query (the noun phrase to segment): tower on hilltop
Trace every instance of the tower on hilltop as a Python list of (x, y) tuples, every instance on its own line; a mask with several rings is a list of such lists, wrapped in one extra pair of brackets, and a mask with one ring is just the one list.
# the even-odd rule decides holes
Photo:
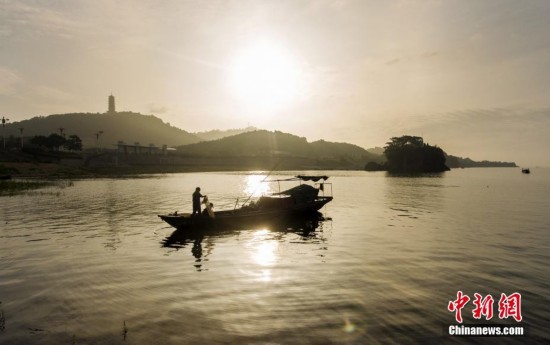
[(111, 94), (108, 98), (108, 113), (111, 114), (112, 114), (116, 113), (115, 106), (115, 97)]

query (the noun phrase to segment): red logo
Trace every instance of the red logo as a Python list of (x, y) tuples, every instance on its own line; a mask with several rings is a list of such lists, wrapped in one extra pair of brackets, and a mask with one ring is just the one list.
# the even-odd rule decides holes
[(511, 316), (518, 322), (522, 320), (521, 309), (521, 295), (516, 292), (506, 296), (503, 292), (499, 301), (499, 318), (503, 319), (507, 318)]
[[(509, 295), (501, 293), (501, 297), (498, 303), (499, 319), (505, 319), (512, 317), (518, 322), (522, 321), (521, 306), (521, 293), (515, 292)], [(493, 297), (489, 294), (484, 297), (478, 293), (474, 293), (475, 299), (472, 301), (475, 306), (472, 312), (474, 319), (480, 319), (483, 315), (487, 321), (493, 318), (493, 309), (494, 301)], [(455, 313), (455, 318), (458, 323), (463, 323), (462, 310), (470, 300), (470, 296), (463, 294), (463, 291), (458, 291), (456, 300), (449, 301), (448, 310)]]
[(463, 295), (462, 291), (458, 291), (457, 294), (457, 299), (454, 301), (450, 301), (448, 305), (448, 310), (452, 312), (454, 311), (455, 313), (455, 318), (457, 322), (462, 323), (462, 318), (461, 311), (464, 307), (469, 301), (470, 299), (467, 295)]
[(486, 320), (490, 320), (493, 316), (493, 305), (494, 301), (491, 295), (487, 295), (486, 297), (482, 299), (480, 294), (474, 293), (475, 299), (473, 302), (476, 307), (473, 311), (473, 317), (476, 319), (480, 319), (483, 314)]

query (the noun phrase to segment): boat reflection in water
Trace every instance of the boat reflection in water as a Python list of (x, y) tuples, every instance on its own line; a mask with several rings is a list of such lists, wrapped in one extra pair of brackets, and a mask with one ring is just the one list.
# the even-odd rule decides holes
[(216, 239), (239, 236), (243, 232), (248, 233), (255, 241), (258, 249), (253, 259), (261, 266), (269, 266), (273, 258), (269, 258), (270, 249), (276, 245), (275, 240), (283, 240), (287, 234), (294, 234), (299, 236), (302, 240), (312, 242), (325, 242), (321, 234), (323, 223), (332, 219), (324, 217), (322, 213), (318, 212), (305, 216), (289, 218), (283, 218), (279, 220), (273, 220), (255, 224), (255, 226), (247, 228), (243, 227), (219, 227), (213, 228), (208, 226), (204, 228), (182, 229), (177, 229), (161, 241), (162, 248), (172, 248), (178, 250), (191, 246), (191, 253), (195, 259), (194, 267), (200, 272), (203, 268), (203, 262), (213, 251), (215, 245)]
[[(255, 244), (258, 248), (258, 254), (252, 259), (261, 266), (269, 265), (269, 254), (278, 244), (277, 238), (281, 242), (288, 232), (301, 235), (304, 239), (310, 239), (310, 233), (315, 235), (315, 231), (325, 219), (319, 210), (332, 200), (332, 184), (326, 182), (329, 176), (313, 176), (299, 175), (294, 177), (281, 180), (261, 181), (259, 182), (275, 182), (279, 184), (279, 192), (260, 196), (256, 202), (250, 200), (254, 193), (238, 208), (236, 203), (234, 209), (205, 213), (198, 216), (193, 216), (188, 213), (175, 213), (158, 215), (162, 220), (177, 229), (162, 242), (163, 247), (169, 247), (178, 249), (192, 243), (192, 253), (195, 258), (195, 266), (197, 270), (202, 270), (202, 262), (209, 254), (213, 250), (215, 237), (219, 239), (237, 234), (242, 230), (246, 231), (255, 230), (258, 235), (268, 235), (256, 238)], [(280, 192), (280, 182), (298, 182), (299, 185)], [(302, 182), (313, 182), (313, 186)], [(270, 190), (266, 187), (263, 192)]]

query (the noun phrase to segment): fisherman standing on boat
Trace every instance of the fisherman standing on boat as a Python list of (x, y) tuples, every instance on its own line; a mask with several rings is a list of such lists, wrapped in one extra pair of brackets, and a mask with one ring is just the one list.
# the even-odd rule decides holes
[(200, 198), (203, 197), (204, 197), (200, 192), (200, 187), (197, 187), (194, 193), (192, 194), (193, 210), (192, 216), (200, 216), (201, 214)]

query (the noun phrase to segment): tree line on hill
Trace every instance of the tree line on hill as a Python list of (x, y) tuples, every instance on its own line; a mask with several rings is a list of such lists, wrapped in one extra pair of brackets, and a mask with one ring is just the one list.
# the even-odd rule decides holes
[(221, 139), (227, 137), (236, 135), (244, 133), (258, 130), (259, 129), (253, 126), (247, 126), (249, 127), (235, 129), (221, 130), (216, 129), (207, 131), (191, 133), (193, 134), (201, 139), (201, 141), (209, 141)]
[(469, 158), (463, 158), (451, 155), (448, 155), (446, 163), (450, 168), (459, 168), (482, 167), (517, 167), (517, 165), (513, 162), (489, 161), (485, 160), (481, 161), (475, 161)]
[[(7, 124), (3, 130), (2, 135), (20, 137), (20, 128), (23, 128), (23, 136), (28, 137), (50, 133), (62, 128), (71, 133), (78, 135), (82, 140), (84, 147), (89, 148), (99, 146), (106, 148), (114, 148), (119, 141), (131, 144), (138, 142), (145, 146), (153, 144), (159, 147), (163, 145), (174, 146), (189, 144), (201, 141), (199, 137), (173, 126), (157, 117), (152, 115), (146, 115), (130, 112), (118, 112), (113, 114), (109, 113), (80, 113), (58, 114), (46, 116), (37, 116), (29, 119)], [(101, 133), (98, 140), (97, 133)]]
[(53, 133), (48, 136), (39, 135), (32, 138), (29, 141), (30, 144), (39, 148), (43, 148), (49, 150), (58, 151), (63, 148), (69, 151), (81, 151), (83, 147), (81, 138), (76, 135), (70, 135), (67, 137), (54, 133)]
[(5, 139), (5, 146), (7, 150), (20, 149), (24, 146), (40, 150), (53, 151), (59, 151), (63, 149), (67, 151), (81, 151), (83, 147), (82, 141), (79, 136), (73, 134), (67, 137), (54, 133), (47, 136), (43, 135), (39, 135), (28, 138), (22, 142), (23, 138), (11, 136)]

